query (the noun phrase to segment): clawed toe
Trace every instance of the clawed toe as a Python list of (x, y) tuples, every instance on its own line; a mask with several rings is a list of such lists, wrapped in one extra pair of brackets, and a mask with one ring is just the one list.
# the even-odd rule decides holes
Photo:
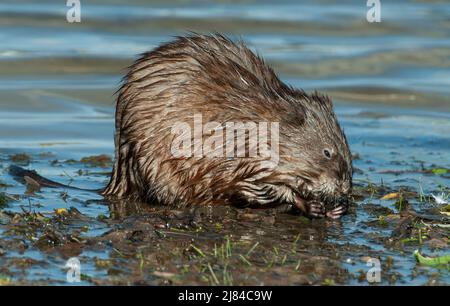
[(330, 211), (327, 212), (326, 215), (329, 218), (334, 219), (338, 219), (343, 215), (345, 214), (346, 210), (346, 209), (343, 205), (339, 206)]
[(315, 202), (310, 202), (309, 205), (309, 216), (313, 218), (321, 218), (325, 217), (325, 207), (321, 204), (323, 203)]
[(340, 205), (336, 207), (332, 210), (330, 211), (326, 211), (326, 207), (325, 206), (322, 202), (316, 201), (311, 201), (309, 202), (308, 203), (308, 216), (311, 218), (322, 218), (326, 217), (332, 219), (338, 219), (344, 215), (346, 211), (346, 206), (344, 205)]

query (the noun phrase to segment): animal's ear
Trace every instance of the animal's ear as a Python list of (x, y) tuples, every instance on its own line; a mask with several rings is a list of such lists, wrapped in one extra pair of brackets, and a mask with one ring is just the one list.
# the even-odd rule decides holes
[(311, 99), (316, 103), (323, 108), (330, 110), (334, 109), (333, 108), (333, 104), (331, 99), (327, 96), (319, 93), (320, 92), (315, 91), (311, 96)]
[(306, 116), (306, 112), (304, 106), (298, 103), (292, 108), (286, 111), (286, 115), (284, 119), (286, 123), (291, 124), (295, 126), (301, 125), (305, 122)]

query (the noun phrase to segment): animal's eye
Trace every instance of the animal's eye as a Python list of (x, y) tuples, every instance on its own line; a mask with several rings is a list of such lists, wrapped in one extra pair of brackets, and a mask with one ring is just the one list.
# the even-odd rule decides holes
[(323, 154), (327, 159), (331, 159), (331, 154), (330, 150), (326, 149), (323, 150)]

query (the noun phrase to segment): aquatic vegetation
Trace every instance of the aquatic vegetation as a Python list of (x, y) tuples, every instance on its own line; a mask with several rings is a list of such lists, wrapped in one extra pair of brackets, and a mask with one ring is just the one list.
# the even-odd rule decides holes
[(399, 197), (400, 197), (400, 193), (398, 192), (392, 192), (394, 193), (390, 193), (385, 195), (380, 199), (382, 200), (386, 200), (395, 199)]
[(80, 160), (81, 163), (86, 164), (92, 167), (100, 167), (104, 168), (109, 167), (112, 165), (112, 159), (109, 155), (103, 154), (101, 155), (100, 155), (84, 157)]
[(7, 276), (3, 275), (0, 274), (0, 286), (7, 286), (11, 284), (11, 278)]
[(63, 216), (68, 214), (68, 212), (66, 208), (57, 208), (59, 209), (55, 209), (55, 214)]
[(31, 161), (31, 157), (29, 154), (23, 153), (16, 153), (18, 154), (11, 155), (9, 158), (12, 162), (17, 163), (23, 165), (28, 165)]
[(442, 168), (436, 168), (431, 170), (434, 174), (439, 175), (445, 174), (448, 173), (448, 169)]
[(5, 208), (9, 203), (10, 201), (11, 203), (11, 197), (7, 196), (6, 193), (4, 193), (0, 192), (0, 209)]
[(420, 254), (419, 250), (414, 250), (414, 255), (419, 263), (424, 265), (433, 266), (448, 265), (450, 262), (450, 253), (449, 255), (445, 255), (438, 257), (426, 257)]

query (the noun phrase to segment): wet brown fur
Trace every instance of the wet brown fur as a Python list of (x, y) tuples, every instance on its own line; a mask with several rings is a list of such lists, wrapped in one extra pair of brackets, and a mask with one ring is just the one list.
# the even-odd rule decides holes
[[(131, 66), (118, 93), (116, 109), (115, 162), (112, 177), (103, 194), (110, 198), (128, 198), (145, 202), (176, 206), (215, 204), (239, 204), (257, 206), (272, 206), (281, 203), (293, 203), (296, 195), (306, 199), (334, 200), (349, 193), (351, 186), (351, 160), (347, 140), (336, 119), (331, 100), (326, 96), (316, 93), (310, 95), (301, 90), (295, 89), (281, 82), (272, 69), (241, 42), (235, 43), (221, 35), (192, 35), (175, 39), (144, 55)], [(263, 158), (175, 158), (171, 155), (170, 146), (174, 137), (170, 130), (176, 121), (191, 122), (194, 113), (201, 113), (204, 121), (231, 122), (280, 122), (280, 162), (274, 170), (264, 167)], [(330, 161), (322, 155), (324, 147), (334, 151)]]

